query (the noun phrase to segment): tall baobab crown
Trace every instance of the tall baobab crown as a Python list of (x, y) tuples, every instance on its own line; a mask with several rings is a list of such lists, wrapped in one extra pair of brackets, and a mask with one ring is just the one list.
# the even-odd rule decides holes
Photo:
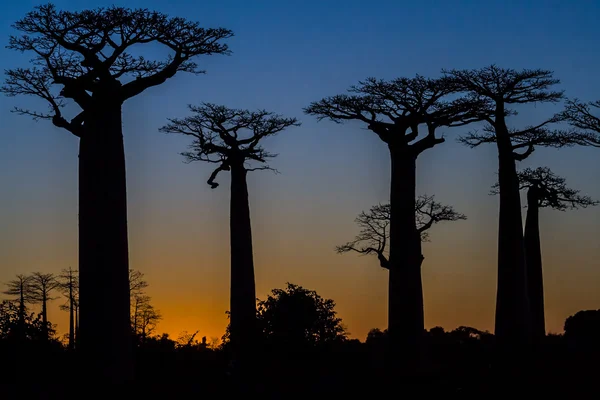
[[(50, 119), (56, 125), (80, 136), (84, 115), (80, 114), (68, 122), (60, 112), (67, 99), (71, 99), (84, 111), (94, 104), (94, 97), (101, 96), (119, 104), (153, 86), (161, 84), (179, 72), (203, 73), (192, 59), (197, 55), (229, 54), (228, 46), (221, 41), (234, 35), (231, 31), (223, 28), (205, 29), (195, 22), (145, 9), (129, 9), (115, 6), (77, 12), (58, 11), (53, 4), (39, 5), (12, 26), (23, 35), (10, 37), (8, 48), (22, 52), (34, 53), (30, 68), (19, 68), (6, 71), (7, 79), (2, 91), (11, 96), (22, 94), (37, 96), (47, 101), (50, 107), (50, 113), (42, 113), (16, 108), (17, 112), (30, 115), (36, 118)], [(163, 60), (152, 60), (133, 53), (133, 46), (150, 43), (161, 44), (173, 53)]]
[(304, 109), (305, 113), (316, 116), (318, 120), (328, 119), (337, 123), (347, 120), (356, 120), (368, 124), (368, 128), (379, 136), (381, 140), (389, 144), (396, 143), (408, 145), (419, 137), (418, 125), (425, 124), (427, 128), (426, 136), (411, 144), (416, 154), (445, 141), (443, 137), (435, 137), (435, 129), (444, 126), (458, 126), (481, 120), (489, 108), (488, 101), (471, 96), (458, 97), (450, 101), (447, 97), (457, 93), (454, 82), (446, 78), (432, 79), (417, 75), (413, 78), (399, 78), (387, 81), (373, 78), (368, 78), (348, 90), (349, 94), (332, 96), (313, 103)]
[[(203, 102), (200, 106), (188, 105), (192, 115), (182, 119), (169, 119), (170, 123), (160, 129), (162, 132), (184, 134), (194, 138), (189, 151), (182, 153), (188, 162), (197, 161), (219, 164), (208, 180), (208, 184), (213, 188), (219, 187), (214, 180), (220, 171), (229, 171), (232, 166), (239, 166), (248, 171), (268, 169), (272, 169), (266, 162), (277, 155), (267, 152), (260, 143), (264, 138), (275, 135), (288, 127), (301, 125), (296, 118), (287, 118), (265, 110), (254, 111), (228, 108), (226, 106)], [(258, 167), (249, 168), (245, 165), (252, 161), (260, 163)]]

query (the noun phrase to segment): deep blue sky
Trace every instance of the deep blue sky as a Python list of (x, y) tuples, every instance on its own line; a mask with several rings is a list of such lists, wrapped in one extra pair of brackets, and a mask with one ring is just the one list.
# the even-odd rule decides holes
[[(224, 184), (212, 192), (205, 183), (211, 166), (183, 164), (179, 152), (185, 150), (187, 139), (158, 133), (166, 118), (187, 116), (186, 104), (208, 101), (235, 107), (262, 108), (299, 118), (303, 123), (264, 144), (281, 156), (272, 163), (283, 174), (253, 173), (250, 178), (259, 296), (288, 280), (315, 289), (338, 302), (340, 312), (352, 333), (362, 338), (371, 327), (385, 325), (385, 275), (370, 258), (334, 255), (332, 247), (352, 238), (356, 213), (388, 198), (389, 162), (384, 144), (358, 124), (337, 125), (302, 115), (302, 107), (325, 96), (340, 93), (364, 77), (437, 76), (442, 68), (475, 68), (495, 63), (503, 67), (552, 69), (569, 96), (587, 100), (600, 99), (599, 54), (598, 49), (600, 3), (596, 1), (247, 1), (121, 1), (117, 5), (148, 8), (198, 21), (206, 27), (224, 26), (236, 34), (229, 42), (233, 55), (198, 58), (207, 75), (180, 75), (128, 102), (123, 109), (128, 171), (131, 254), (132, 266), (147, 273), (157, 305), (165, 311), (165, 330), (201, 329), (217, 337), (224, 327), (228, 285), (227, 176), (220, 177)], [(77, 140), (63, 130), (10, 113), (11, 106), (44, 109), (45, 104), (32, 99), (0, 97), (0, 281), (17, 273), (38, 270), (56, 271), (76, 263), (77, 201)], [(427, 152), (419, 160), (419, 192), (433, 194), (470, 216), (468, 221), (437, 227), (426, 249), (425, 287), (427, 324), (448, 326), (463, 324), (492, 329), (495, 288), (496, 198), (486, 195), (495, 178), (496, 157), (493, 145), (472, 150), (457, 145), (454, 138), (465, 129), (447, 130), (448, 143)], [(546, 256), (549, 328), (559, 331), (566, 316), (600, 301), (596, 288), (600, 281), (598, 237), (600, 220), (598, 209), (566, 213), (548, 212), (543, 224)], [(600, 199), (598, 151), (591, 149), (568, 149), (561, 152), (538, 150), (525, 165), (548, 165), (581, 190)], [(0, 42), (7, 44), (11, 24), (40, 2), (4, 2), (0, 7)], [(513, 120), (518, 124), (533, 123), (557, 110), (561, 106), (532, 106)], [(0, 47), (0, 69), (25, 66), (27, 58)], [(57, 1), (57, 8), (72, 10), (113, 4), (99, 1)], [(560, 243), (568, 243), (574, 254), (556, 251)]]

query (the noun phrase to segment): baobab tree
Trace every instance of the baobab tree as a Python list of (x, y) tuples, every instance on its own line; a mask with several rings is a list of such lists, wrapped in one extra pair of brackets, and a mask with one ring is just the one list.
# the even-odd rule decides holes
[(31, 276), (20, 274), (18, 274), (15, 279), (6, 283), (7, 289), (2, 293), (12, 297), (11, 301), (17, 303), (18, 303), (18, 326), (19, 331), (17, 337), (23, 339), (25, 335), (25, 323), (27, 308), (26, 304), (31, 302), (31, 292), (30, 288), (31, 280)]
[(579, 144), (596, 147), (600, 147), (600, 100), (584, 103), (577, 99), (568, 99), (565, 108), (561, 114), (562, 118), (575, 128), (579, 130), (580, 139)]
[(75, 346), (75, 339), (77, 315), (78, 294), (79, 288), (79, 283), (78, 272), (70, 267), (67, 269), (63, 269), (61, 273), (58, 277), (59, 283), (58, 290), (67, 298), (67, 303), (60, 306), (61, 310), (69, 311), (69, 331), (68, 348), (73, 350)]
[[(358, 235), (351, 241), (336, 247), (336, 252), (340, 254), (351, 252), (367, 255), (372, 254), (376, 255), (382, 268), (389, 270), (389, 251), (387, 247), (390, 237), (389, 233), (390, 221), (390, 204), (377, 204), (370, 208), (369, 212), (361, 212), (355, 220), (360, 229)], [(453, 207), (442, 204), (434, 200), (434, 196), (420, 195), (416, 200), (416, 226), (422, 242), (430, 241), (428, 231), (433, 225), (443, 221), (450, 221), (467, 220), (466, 216), (455, 211)], [(425, 260), (422, 254), (420, 259)]]
[(525, 69), (520, 71), (501, 68), (493, 65), (481, 69), (471, 70), (455, 70), (445, 71), (446, 76), (454, 81), (457, 88), (492, 103), (492, 113), (485, 118), (486, 125), (481, 132), (473, 132), (460, 138), (460, 142), (474, 148), (486, 143), (495, 143), (498, 151), (498, 185), (500, 201), (499, 210), (498, 249), (498, 273), (495, 328), (496, 341), (500, 355), (521, 354), (531, 345), (531, 330), (530, 307), (527, 293), (526, 266), (519, 185), (515, 162), (524, 160), (531, 155), (537, 146), (553, 147), (557, 148), (576, 144), (577, 136), (568, 132), (548, 128), (554, 123), (560, 122), (562, 118), (556, 115), (544, 120), (538, 124), (520, 129), (508, 127), (507, 117), (516, 113), (510, 106), (531, 103), (555, 103), (563, 98), (562, 92), (551, 90), (560, 81), (554, 78), (551, 71), (538, 69), (534, 70)]
[[(8, 70), (2, 91), (9, 96), (30, 95), (43, 99), (49, 106), (49, 113), (16, 108), (17, 113), (51, 121), (56, 126), (69, 132), (79, 139), (79, 257), (81, 308), (81, 350), (88, 355), (91, 367), (99, 370), (91, 376), (128, 379), (131, 363), (128, 280), (128, 250), (126, 176), (121, 113), (124, 102), (150, 88), (161, 84), (179, 72), (201, 73), (193, 59), (198, 55), (228, 54), (228, 47), (221, 41), (232, 36), (232, 32), (224, 28), (204, 29), (197, 23), (145, 9), (131, 9), (119, 7), (99, 8), (75, 12), (57, 10), (52, 3), (36, 7), (12, 26), (23, 34), (10, 37), (8, 48), (34, 55), (28, 67)], [(155, 60), (136, 54), (136, 49), (158, 44), (171, 53), (165, 60)], [(63, 114), (63, 106), (69, 104), (82, 110), (70, 120)], [(104, 295), (108, 289), (112, 295)]]
[(197, 106), (188, 106), (193, 115), (182, 119), (171, 119), (169, 124), (160, 129), (166, 133), (177, 133), (191, 136), (193, 140), (188, 152), (182, 153), (188, 162), (199, 161), (217, 164), (216, 168), (211, 174), (207, 182), (213, 190), (220, 185), (214, 180), (221, 171), (231, 171), (230, 214), (231, 275), (230, 304), (231, 342), (235, 359), (250, 368), (251, 351), (255, 343), (256, 329), (256, 301), (250, 211), (248, 198), (247, 173), (251, 171), (272, 169), (266, 162), (277, 155), (268, 152), (260, 145), (263, 140), (279, 133), (289, 127), (301, 125), (295, 118), (288, 118), (263, 110), (253, 111), (228, 108), (224, 106), (207, 103)]
[(52, 293), (59, 288), (60, 283), (52, 273), (48, 273), (34, 272), (31, 276), (29, 287), (30, 291), (30, 302), (33, 304), (41, 304), (41, 313), (44, 333), (46, 334), (46, 340), (48, 331), (47, 330), (48, 326), (47, 309), (48, 302), (57, 299), (57, 297), (53, 297)]
[[(567, 187), (564, 178), (556, 175), (547, 167), (541, 167), (534, 169), (528, 168), (518, 172), (518, 176), (521, 190), (527, 190), (527, 212), (524, 233), (528, 294), (531, 312), (532, 336), (535, 344), (539, 345), (546, 335), (545, 324), (544, 295), (542, 257), (539, 223), (539, 208), (548, 208), (561, 211), (597, 205), (599, 203), (587, 196), (580, 195), (579, 191)], [(492, 187), (492, 194), (498, 194), (498, 183)]]
[[(418, 360), (424, 329), (423, 300), (421, 273), (421, 240), (416, 225), (416, 161), (421, 153), (444, 142), (444, 138), (437, 135), (437, 130), (442, 127), (458, 126), (481, 120), (487, 110), (487, 102), (464, 96), (448, 100), (448, 96), (457, 94), (453, 82), (447, 79), (431, 79), (418, 76), (414, 78), (400, 78), (389, 81), (370, 78), (349, 89), (349, 94), (337, 95), (314, 102), (304, 110), (306, 114), (313, 115), (319, 120), (328, 119), (334, 122), (358, 121), (364, 124), (386, 144), (390, 152), (391, 166), (390, 205), (389, 284), (388, 329), (392, 348), (390, 360), (402, 361), (409, 370)], [(420, 136), (419, 126), (424, 126), (425, 134)], [(401, 346), (405, 354), (396, 354)]]

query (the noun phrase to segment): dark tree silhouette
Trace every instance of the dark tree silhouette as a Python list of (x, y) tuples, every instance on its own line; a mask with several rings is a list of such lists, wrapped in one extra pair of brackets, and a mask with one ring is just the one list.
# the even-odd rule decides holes
[(564, 325), (565, 337), (568, 341), (574, 344), (576, 348), (587, 352), (591, 350), (600, 350), (600, 342), (598, 342), (598, 338), (600, 335), (600, 309), (598, 310), (582, 310), (567, 318)]
[(600, 115), (600, 100), (584, 103), (575, 98), (567, 100), (565, 109), (560, 116), (572, 126), (579, 130), (580, 139), (578, 144), (600, 147), (600, 116), (594, 114), (596, 113)]
[(145, 290), (148, 286), (148, 282), (144, 279), (144, 275), (141, 271), (130, 269), (129, 272), (129, 287), (131, 311), (131, 325), (133, 333), (137, 335), (138, 331), (139, 314), (144, 304), (149, 304), (150, 297), (145, 295)]
[(508, 355), (510, 350), (520, 353), (531, 345), (531, 329), (530, 308), (527, 292), (526, 268), (518, 177), (516, 170), (516, 162), (523, 160), (532, 154), (536, 146), (561, 147), (576, 144), (576, 135), (564, 131), (548, 129), (549, 125), (562, 119), (556, 115), (534, 126), (528, 126), (520, 130), (508, 127), (505, 117), (516, 114), (509, 106), (530, 103), (551, 103), (559, 101), (563, 97), (562, 92), (550, 90), (560, 81), (553, 78), (553, 72), (544, 70), (522, 70), (504, 69), (493, 65), (477, 70), (453, 70), (445, 72), (461, 90), (471, 93), (491, 102), (492, 114), (485, 119), (487, 123), (482, 132), (473, 132), (460, 138), (461, 142), (471, 147), (476, 147), (485, 143), (496, 143), (498, 151), (498, 185), (500, 197), (498, 243), (498, 274), (495, 331), (500, 355)]
[[(578, 190), (571, 189), (566, 186), (565, 179), (556, 175), (548, 167), (540, 167), (535, 169), (528, 168), (518, 172), (520, 189), (527, 190), (527, 213), (524, 232), (524, 241), (526, 260), (528, 293), (531, 310), (531, 319), (533, 339), (535, 344), (540, 344), (546, 335), (545, 324), (544, 297), (542, 258), (539, 222), (539, 208), (550, 208), (561, 211), (597, 205), (599, 203), (586, 196), (580, 196)], [(498, 194), (499, 188), (497, 182), (492, 189), (492, 194)]]
[(58, 277), (59, 285), (58, 289), (67, 299), (67, 303), (60, 306), (61, 310), (69, 311), (69, 331), (68, 348), (72, 351), (75, 347), (75, 337), (76, 331), (77, 311), (78, 299), (79, 283), (78, 272), (70, 267), (67, 269), (63, 269), (61, 273)]
[[(345, 253), (351, 251), (361, 254), (376, 254), (381, 267), (385, 269), (389, 269), (389, 253), (387, 247), (389, 241), (390, 207), (389, 203), (374, 205), (367, 214), (363, 210), (355, 220), (356, 224), (360, 227), (360, 231), (354, 240), (336, 248), (336, 252), (340, 253)], [(429, 241), (429, 237), (428, 230), (435, 224), (444, 221), (455, 221), (468, 219), (465, 215), (457, 212), (450, 206), (446, 206), (434, 200), (434, 196), (420, 195), (416, 200), (415, 204), (416, 208), (416, 226), (422, 242)]]
[(139, 303), (135, 320), (136, 329), (135, 334), (143, 341), (144, 341), (155, 332), (156, 327), (159, 321), (162, 320), (162, 314), (150, 302), (150, 296), (144, 296), (143, 300)]
[[(464, 125), (481, 119), (486, 103), (472, 98), (460, 97), (448, 102), (445, 97), (456, 93), (454, 84), (446, 79), (429, 79), (418, 76), (414, 78), (403, 78), (387, 81), (370, 78), (350, 88), (348, 95), (337, 95), (314, 102), (304, 110), (307, 114), (316, 116), (319, 120), (328, 119), (337, 123), (352, 120), (362, 122), (389, 147), (391, 161), (389, 271), (389, 289), (388, 328), (392, 345), (390, 361), (401, 361), (410, 371), (418, 360), (424, 328), (423, 299), (421, 273), (421, 240), (416, 225), (416, 160), (422, 152), (444, 142), (444, 138), (436, 135), (437, 128)], [(425, 135), (419, 138), (419, 125), (425, 126)], [(402, 349), (404, 354), (398, 354)]]
[(31, 276), (29, 276), (18, 274), (15, 279), (6, 283), (7, 289), (2, 292), (6, 295), (13, 297), (12, 301), (18, 304), (18, 331), (17, 336), (22, 338), (25, 334), (25, 322), (27, 315), (26, 316), (27, 309), (26, 304), (31, 302), (31, 291), (30, 287), (31, 281)]
[[(230, 219), (231, 263), (230, 314), (231, 322), (231, 342), (235, 359), (240, 360), (250, 360), (256, 333), (256, 299), (250, 214), (247, 183), (247, 172), (256, 170), (271, 169), (265, 162), (276, 155), (267, 152), (260, 144), (261, 140), (274, 135), (291, 126), (300, 126), (295, 118), (287, 118), (262, 110), (258, 111), (238, 110), (204, 102), (201, 106), (188, 106), (194, 115), (181, 119), (170, 119), (170, 124), (160, 128), (162, 132), (183, 134), (194, 137), (189, 152), (183, 153), (188, 162), (201, 161), (218, 164), (217, 168), (211, 174), (207, 182), (213, 189), (219, 186), (215, 180), (219, 171), (231, 171)], [(258, 166), (250, 168), (247, 162), (259, 162)]]
[(53, 297), (52, 293), (59, 288), (60, 283), (52, 273), (46, 273), (34, 272), (31, 276), (29, 288), (30, 288), (30, 302), (33, 304), (40, 304), (41, 306), (42, 327), (44, 328), (48, 327), (47, 308), (48, 302), (57, 299), (57, 297)]
[(300, 350), (316, 346), (329, 344), (345, 340), (347, 334), (335, 310), (335, 302), (330, 299), (324, 299), (314, 291), (306, 289), (298, 285), (287, 283), (286, 289), (273, 289), (267, 299), (259, 302), (257, 308), (257, 315), (258, 325), (266, 341), (277, 347), (282, 347), (296, 350)]
[[(145, 9), (130, 9), (118, 7), (100, 8), (78, 12), (58, 11), (52, 3), (36, 7), (13, 25), (23, 36), (11, 36), (8, 48), (35, 55), (29, 68), (18, 68), (6, 71), (6, 83), (2, 90), (6, 95), (33, 95), (43, 99), (51, 106), (48, 114), (16, 108), (19, 113), (29, 115), (36, 119), (47, 119), (79, 138), (79, 257), (81, 304), (81, 350), (87, 354), (91, 367), (99, 370), (94, 376), (128, 379), (131, 363), (128, 283), (128, 248), (125, 162), (122, 129), (121, 110), (124, 102), (151, 87), (159, 85), (179, 72), (201, 73), (192, 59), (197, 55), (228, 54), (227, 46), (220, 41), (233, 35), (228, 29), (203, 29), (196, 23)], [(152, 44), (161, 45), (172, 54), (164, 60), (153, 60), (134, 55), (135, 49)], [(69, 121), (63, 116), (62, 109), (69, 98), (83, 111)], [(111, 296), (104, 295), (109, 289)]]
[(23, 310), (20, 306), (11, 301), (2, 301), (0, 304), (0, 340), (15, 340), (19, 342), (23, 340), (33, 340), (46, 341), (49, 337), (53, 337), (55, 333), (53, 326), (49, 323), (43, 324), (40, 313), (37, 317), (34, 313), (27, 313), (27, 309)]

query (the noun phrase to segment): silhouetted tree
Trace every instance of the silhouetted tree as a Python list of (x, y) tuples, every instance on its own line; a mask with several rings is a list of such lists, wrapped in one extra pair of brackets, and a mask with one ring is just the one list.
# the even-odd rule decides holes
[(58, 288), (67, 299), (67, 303), (60, 306), (61, 310), (69, 311), (69, 333), (68, 346), (70, 350), (74, 349), (75, 345), (76, 321), (76, 310), (78, 302), (79, 281), (78, 276), (78, 272), (70, 267), (67, 269), (63, 269), (58, 278), (60, 284)]
[[(121, 109), (124, 102), (151, 87), (159, 85), (179, 72), (201, 73), (192, 59), (197, 55), (228, 54), (228, 48), (221, 41), (232, 36), (231, 30), (201, 28), (198, 24), (145, 9), (129, 9), (115, 6), (75, 12), (58, 11), (53, 4), (39, 5), (12, 26), (24, 35), (10, 37), (9, 48), (35, 55), (28, 68), (18, 68), (6, 71), (6, 84), (1, 90), (9, 96), (32, 95), (44, 99), (50, 106), (49, 114), (16, 108), (16, 112), (29, 115), (36, 119), (47, 119), (79, 138), (79, 261), (82, 316), (81, 323), (81, 349), (88, 354), (91, 368), (99, 368), (99, 373), (127, 379), (130, 367), (130, 330), (127, 276), (128, 272), (128, 248), (125, 162), (122, 129)], [(172, 54), (164, 60), (153, 60), (134, 53), (136, 49), (153, 45), (161, 45)], [(83, 111), (69, 121), (62, 115), (62, 108), (69, 98)], [(109, 289), (111, 296), (104, 295)]]
[(139, 312), (141, 309), (143, 304), (149, 303), (150, 297), (145, 295), (145, 290), (148, 286), (148, 282), (144, 280), (144, 275), (141, 271), (130, 269), (129, 272), (129, 290), (131, 310), (131, 325), (134, 334), (137, 334), (138, 330)]
[[(188, 106), (194, 115), (181, 119), (170, 119), (170, 124), (160, 128), (162, 132), (183, 134), (194, 137), (189, 152), (182, 153), (188, 162), (201, 161), (218, 164), (217, 168), (211, 174), (207, 182), (213, 189), (219, 186), (215, 179), (220, 171), (231, 171), (230, 216), (231, 265), (230, 309), (231, 313), (231, 342), (235, 357), (238, 361), (245, 358), (251, 359), (250, 355), (256, 336), (256, 299), (250, 214), (246, 176), (249, 171), (271, 169), (265, 162), (276, 155), (267, 152), (259, 143), (264, 139), (278, 133), (291, 126), (300, 126), (295, 118), (285, 118), (264, 110), (254, 111), (231, 109), (223, 106), (203, 102), (201, 106)], [(259, 166), (249, 168), (247, 162), (258, 162)]]
[(136, 305), (136, 311), (133, 317), (134, 328), (134, 332), (143, 342), (148, 337), (154, 333), (157, 324), (162, 318), (160, 311), (154, 308), (150, 301), (152, 299), (148, 296), (143, 295), (135, 297)]
[[(562, 119), (558, 116), (553, 116), (534, 126), (528, 126), (522, 129), (509, 128), (506, 118), (517, 113), (509, 106), (530, 103), (554, 103), (563, 98), (562, 92), (550, 90), (559, 80), (553, 78), (553, 72), (544, 70), (522, 70), (504, 69), (493, 65), (482, 69), (472, 70), (457, 70), (445, 71), (446, 75), (453, 80), (459, 89), (473, 94), (491, 103), (491, 114), (485, 118), (486, 124), (482, 132), (473, 132), (460, 138), (461, 142), (471, 147), (476, 147), (485, 143), (496, 143), (498, 151), (498, 185), (500, 198), (498, 244), (498, 274), (495, 331), (501, 355), (508, 355), (510, 350), (519, 353), (528, 348), (531, 341), (531, 326), (530, 307), (527, 293), (526, 267), (518, 176), (516, 170), (516, 162), (523, 160), (533, 153), (536, 146), (561, 147), (576, 144), (576, 136), (569, 132), (549, 129), (549, 125)], [(512, 365), (518, 364), (511, 360)]]
[(579, 130), (579, 140), (578, 144), (600, 147), (600, 116), (594, 115), (594, 111), (600, 114), (600, 100), (584, 103), (576, 99), (571, 99), (566, 101), (566, 105), (565, 110), (561, 113), (561, 117), (571, 125)]
[(47, 308), (47, 304), (48, 302), (56, 299), (58, 297), (52, 297), (52, 293), (59, 288), (60, 283), (52, 273), (46, 273), (34, 272), (31, 276), (29, 285), (30, 291), (30, 302), (33, 304), (40, 304), (41, 306), (42, 327), (44, 328), (48, 327)]
[(24, 312), (20, 306), (11, 301), (0, 302), (0, 340), (7, 340), (15, 339), (19, 341), (24, 340), (42, 340), (46, 341), (49, 337), (53, 337), (55, 333), (53, 326), (48, 322), (44, 324), (39, 313), (36, 317), (34, 313), (28, 314), (26, 307)]
[(267, 299), (259, 302), (257, 308), (257, 318), (259, 327), (266, 341), (278, 347), (282, 346), (289, 349), (299, 350), (311, 347), (334, 343), (345, 340), (347, 334), (335, 310), (335, 302), (330, 299), (324, 299), (313, 290), (309, 290), (297, 285), (287, 283), (287, 287), (283, 289), (273, 289)]
[[(403, 360), (407, 368), (412, 369), (419, 355), (424, 328), (423, 299), (421, 273), (421, 241), (416, 225), (416, 160), (422, 152), (444, 142), (444, 138), (436, 136), (436, 130), (441, 127), (457, 126), (480, 120), (485, 104), (476, 99), (460, 97), (448, 102), (447, 97), (456, 93), (454, 85), (448, 79), (430, 79), (417, 76), (413, 78), (400, 78), (389, 81), (370, 78), (350, 88), (348, 95), (337, 95), (314, 102), (304, 110), (307, 114), (317, 116), (318, 120), (328, 119), (337, 123), (352, 120), (362, 122), (389, 147), (391, 162), (389, 270), (388, 328), (393, 348), (391, 359)], [(425, 126), (426, 134), (420, 138), (419, 125)], [(402, 355), (396, 354), (400, 347), (405, 351)]]
[[(354, 240), (336, 248), (336, 252), (341, 253), (352, 251), (362, 254), (376, 254), (381, 267), (385, 269), (389, 269), (389, 265), (387, 244), (389, 241), (390, 207), (389, 203), (374, 205), (367, 214), (363, 210), (355, 220), (356, 224), (360, 227), (360, 231)], [(423, 242), (428, 241), (429, 237), (428, 230), (435, 224), (444, 221), (449, 221), (466, 220), (467, 217), (463, 214), (457, 212), (450, 206), (446, 206), (434, 200), (434, 196), (420, 195), (416, 200), (415, 204), (416, 208), (416, 224), (417, 230)]]
[[(595, 205), (599, 203), (586, 196), (579, 195), (579, 191), (568, 188), (565, 183), (565, 179), (556, 175), (547, 166), (534, 169), (528, 168), (517, 173), (520, 184), (520, 189), (527, 190), (527, 213), (524, 232), (524, 241), (526, 260), (528, 293), (531, 310), (531, 316), (532, 332), (535, 343), (539, 344), (546, 335), (545, 324), (544, 297), (542, 258), (539, 224), (539, 208), (550, 208), (561, 211), (568, 209), (576, 209)], [(498, 194), (498, 183), (491, 189), (494, 194)]]
[(18, 274), (15, 279), (6, 283), (7, 289), (2, 293), (13, 297), (11, 301), (18, 304), (18, 335), (25, 336), (25, 320), (27, 316), (26, 313), (27, 310), (26, 303), (31, 302), (31, 276), (29, 276)]
[(600, 310), (582, 310), (567, 318), (564, 325), (565, 337), (570, 342), (575, 344), (576, 348), (581, 349), (584, 351), (593, 349), (595, 350), (600, 349), (600, 343), (598, 339), (600, 336)]

